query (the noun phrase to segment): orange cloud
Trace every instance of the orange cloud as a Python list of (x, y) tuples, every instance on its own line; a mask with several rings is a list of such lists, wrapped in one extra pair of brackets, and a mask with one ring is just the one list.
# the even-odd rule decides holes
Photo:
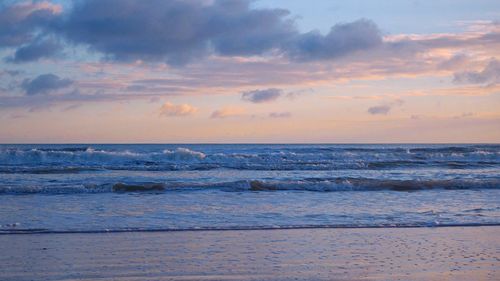
[(239, 107), (226, 107), (215, 111), (211, 114), (211, 118), (223, 118), (232, 117), (241, 116), (245, 114), (245, 110), (243, 108)]
[(188, 104), (185, 104), (175, 105), (169, 102), (165, 102), (161, 107), (160, 110), (160, 115), (167, 116), (187, 116), (192, 115), (198, 112), (198, 108), (195, 107)]

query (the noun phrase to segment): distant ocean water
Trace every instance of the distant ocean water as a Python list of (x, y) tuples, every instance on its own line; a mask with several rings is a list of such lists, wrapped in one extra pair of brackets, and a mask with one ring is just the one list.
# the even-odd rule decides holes
[(384, 227), (478, 225), (500, 225), (500, 145), (448, 145), (444, 144), (414, 145), (322, 145), (318, 144), (288, 145), (240, 144), (174, 145), (146, 144), (120, 145), (77, 144), (71, 145), (0, 145), (0, 233), (47, 232), (80, 232), (216, 229), (248, 229), (314, 227)]

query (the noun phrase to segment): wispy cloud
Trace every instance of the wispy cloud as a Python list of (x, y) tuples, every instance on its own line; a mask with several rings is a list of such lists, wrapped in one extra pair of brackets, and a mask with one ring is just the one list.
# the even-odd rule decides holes
[(81, 104), (73, 104), (68, 106), (67, 106), (62, 109), (61, 111), (66, 112), (78, 109), (79, 108), (83, 105)]
[(373, 115), (384, 115), (388, 114), (391, 109), (391, 106), (389, 105), (379, 105), (377, 106), (373, 106), (369, 108), (368, 107), (368, 112)]
[(374, 115), (386, 115), (390, 112), (392, 108), (399, 106), (401, 106), (404, 102), (401, 100), (398, 99), (394, 101), (380, 105), (369, 107), (367, 111), (371, 114)]
[(293, 115), (289, 112), (272, 112), (267, 115), (271, 118), (289, 118)]
[(454, 81), (458, 83), (484, 84), (495, 84), (500, 83), (500, 61), (497, 60), (492, 58), (482, 71), (467, 71), (455, 73), (454, 77)]
[(274, 101), (279, 98), (282, 94), (283, 91), (281, 89), (271, 88), (270, 89), (258, 90), (243, 92), (242, 95), (242, 99), (253, 103), (264, 103)]
[(461, 114), (453, 117), (454, 119), (458, 119), (465, 118), (474, 117), (476, 114), (472, 112), (465, 112)]
[(245, 115), (245, 113), (246, 113), (244, 109), (240, 107), (227, 107), (220, 109), (216, 110), (212, 113), (210, 117), (214, 119), (221, 118), (236, 117)]

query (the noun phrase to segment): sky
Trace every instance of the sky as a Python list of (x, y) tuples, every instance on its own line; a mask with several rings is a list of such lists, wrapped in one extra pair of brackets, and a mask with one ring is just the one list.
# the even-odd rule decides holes
[(0, 0), (0, 143), (481, 143), (500, 143), (500, 2), (481, 0), (388, 1), (274, 0), (193, 0), (177, 1), (152, 0), (22, 1)]

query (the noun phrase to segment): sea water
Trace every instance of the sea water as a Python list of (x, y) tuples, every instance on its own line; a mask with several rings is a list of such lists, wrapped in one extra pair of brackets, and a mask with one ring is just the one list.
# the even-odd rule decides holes
[(73, 144), (69, 145), (0, 145), (0, 233), (51, 232), (159, 231), (332, 227), (387, 227), (500, 225), (500, 145), (454, 144), (405, 145), (401, 144), (380, 145), (288, 144), (106, 144)]

